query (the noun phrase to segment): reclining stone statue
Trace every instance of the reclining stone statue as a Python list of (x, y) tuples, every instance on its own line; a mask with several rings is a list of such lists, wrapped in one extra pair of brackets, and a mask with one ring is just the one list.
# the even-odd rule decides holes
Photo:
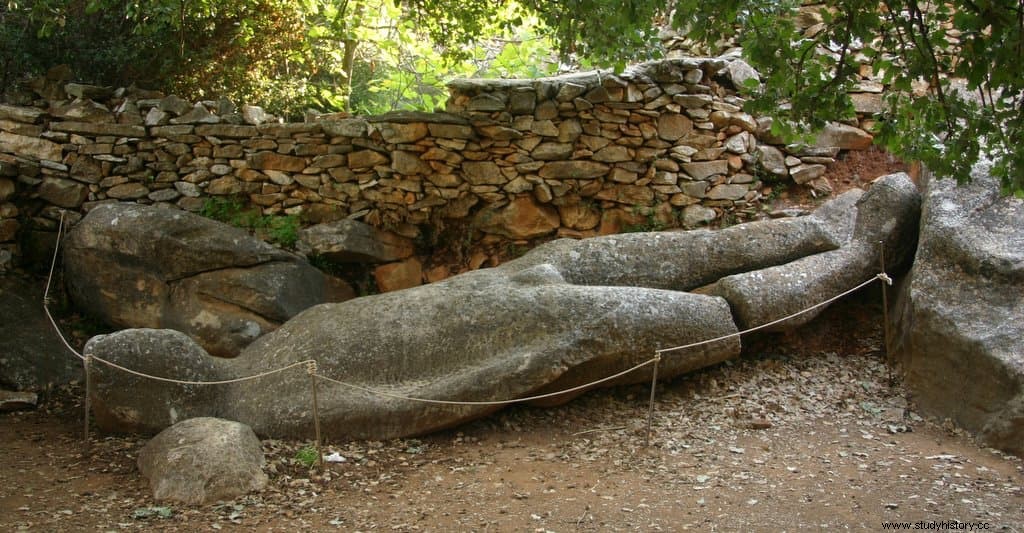
[[(316, 361), (318, 374), (348, 385), (317, 379), (323, 433), (338, 438), (385, 439), (431, 432), (491, 413), (501, 405), (427, 403), (403, 398), (471, 402), (501, 401), (563, 390), (610, 376), (651, 359), (656, 350), (736, 334), (739, 328), (764, 324), (833, 296), (879, 273), (880, 242), (890, 265), (904, 263), (913, 249), (920, 201), (916, 187), (904, 173), (878, 179), (866, 193), (857, 189), (840, 195), (806, 216), (759, 221), (721, 229), (628, 234), (551, 242), (498, 267), (470, 272), (417, 288), (313, 306), (257, 339), (232, 360), (212, 357), (184, 334), (173, 330), (131, 329), (91, 338), (84, 353), (148, 374), (188, 381), (222, 381), (254, 375), (308, 360)], [(269, 437), (312, 435), (311, 377), (303, 364), (256, 379), (224, 385), (189, 385), (152, 381), (94, 361), (92, 401), (97, 422), (104, 429), (155, 432), (187, 417), (212, 416), (240, 421)], [(664, 354), (659, 363), (659, 377), (669, 378), (739, 356), (741, 339), (735, 335), (709, 344)], [(650, 364), (601, 386), (650, 381)], [(582, 391), (550, 398), (546, 403), (566, 401)]]

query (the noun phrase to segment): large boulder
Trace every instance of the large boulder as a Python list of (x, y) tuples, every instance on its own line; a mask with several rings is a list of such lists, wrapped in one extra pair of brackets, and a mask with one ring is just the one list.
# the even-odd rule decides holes
[[(843, 253), (856, 242), (875, 251), (818, 264), (854, 286), (878, 248), (871, 241), (884, 239), (896, 253), (901, 226), (909, 224), (917, 204), (903, 176), (880, 181), (868, 194), (850, 193), (828, 203), (811, 216), (735, 226), (724, 230), (637, 234), (550, 243), (499, 267), (471, 272), (425, 286), (309, 308), (248, 347), (234, 360), (214, 360), (183, 336), (160, 331), (128, 330), (91, 339), (85, 352), (152, 375), (202, 381), (225, 381), (262, 374), (258, 379), (200, 389), (196, 385), (168, 384), (148, 387), (144, 401), (129, 393), (145, 385), (142, 379), (105, 366), (95, 374), (94, 399), (98, 424), (106, 428), (158, 430), (182, 416), (216, 415), (238, 420), (267, 435), (310, 435), (312, 427), (311, 380), (304, 361), (316, 361), (319, 373), (319, 406), (325, 434), (340, 437), (381, 439), (427, 433), (499, 410), (501, 404), (473, 403), (509, 400), (581, 387), (580, 391), (556, 395), (544, 403), (567, 401), (596, 381), (650, 360), (657, 350), (737, 334), (729, 302), (719, 296), (689, 292), (734, 273), (797, 264), (807, 258)], [(737, 356), (741, 348), (738, 335), (709, 344), (663, 354), (658, 376), (668, 378)], [(651, 380), (650, 364), (601, 385), (633, 383)]]
[[(810, 255), (790, 263), (728, 276), (718, 281), (710, 292), (728, 300), (740, 329), (760, 326), (809, 308), (867, 280), (881, 271), (880, 254), (884, 243), (886, 270), (892, 273), (905, 266), (913, 254), (917, 224), (920, 210), (920, 195), (916, 186), (905, 173), (899, 173), (878, 178), (866, 193), (856, 190), (843, 194), (833, 202), (846, 204), (845, 214), (848, 223), (840, 226), (849, 229), (836, 250)], [(824, 310), (823, 306), (767, 328), (776, 331), (790, 329), (808, 322)]]
[[(548, 264), (517, 271), (510, 268), (475, 271), (427, 286), (311, 308), (247, 348), (238, 358), (215, 360), (183, 336), (149, 330), (127, 330), (91, 339), (84, 352), (159, 377), (185, 376), (185, 380), (222, 380), (249, 375), (310, 359), (318, 361), (320, 374), (360, 387), (369, 387), (398, 395), (439, 400), (494, 401), (527, 396), (553, 383), (576, 383), (622, 370), (650, 358), (657, 348), (735, 333), (727, 304), (719, 298), (665, 290), (625, 287), (587, 287), (569, 284)], [(240, 420), (266, 435), (309, 435), (312, 427), (309, 375), (303, 365), (249, 382), (218, 386), (157, 384), (96, 363), (94, 402), (97, 424), (107, 429), (157, 431), (176, 418), (206, 414)], [(327, 435), (379, 439), (426, 433), (491, 413), (500, 406), (479, 405), (457, 406), (429, 404), (370, 394), (343, 385), (321, 382), (319, 399), (323, 425)], [(668, 377), (739, 355), (739, 341), (735, 338), (663, 360), (658, 374)], [(650, 380), (650, 365), (618, 382)], [(130, 392), (144, 388), (145, 400)]]
[(188, 212), (132, 204), (110, 203), (95, 207), (69, 234), (63, 250), (68, 288), (75, 305), (112, 325), (129, 328), (166, 328), (179, 330), (192, 336), (211, 354), (225, 357), (236, 356), (243, 347), (304, 309), (327, 300), (334, 283), (300, 257), (281, 250), (249, 235), (244, 231)]
[[(719, 298), (680, 292), (634, 287), (590, 287), (570, 284), (553, 265), (543, 264), (519, 270), (516, 266), (477, 271), (413, 289), (312, 308), (246, 350), (238, 361), (247, 372), (307, 359), (317, 360), (322, 375), (396, 395), (439, 400), (474, 401), (506, 400), (582, 384), (616, 373), (651, 358), (656, 349), (735, 333), (727, 304)], [(330, 434), (377, 439), (425, 433), (490, 413), (499, 406), (477, 405), (458, 406), (430, 404), (371, 394), (342, 385), (325, 383), (321, 390), (325, 429)], [(309, 434), (309, 378), (300, 372), (288, 372), (237, 386), (229, 403), (237, 417), (270, 434)], [(737, 356), (740, 348), (737, 337), (664, 359), (658, 372), (666, 378)], [(624, 383), (650, 380), (650, 366), (619, 379)], [(274, 390), (274, 395), (261, 394), (261, 390)]]
[(951, 420), (978, 435), (991, 446), (1024, 456), (1024, 279), (1024, 200), (1000, 196), (998, 183), (979, 167), (971, 184), (959, 187), (951, 180), (940, 180), (926, 175), (921, 230), (915, 262), (900, 291), (894, 315), (895, 326), (894, 351), (902, 364), (906, 383), (921, 411)]
[[(98, 426), (119, 431), (134, 431), (154, 433), (186, 419), (205, 416), (224, 416), (220, 404), (224, 392), (219, 386), (178, 384), (155, 380), (131, 374), (94, 360), (90, 367), (93, 389), (91, 409)], [(233, 377), (228, 359), (212, 357), (188, 335), (175, 330), (142, 328), (125, 330), (95, 337), (87, 343), (83, 353), (153, 376), (181, 381), (206, 381)]]
[(148, 478), (155, 500), (177, 502), (192, 505), (200, 505), (229, 500), (265, 488), (268, 478), (261, 468), (266, 464), (260, 441), (249, 426), (232, 421), (213, 418), (192, 418), (171, 426), (150, 440), (139, 452), (138, 467), (143, 476)]
[(0, 336), (0, 386), (21, 390), (39, 390), (66, 383), (82, 377), (82, 364), (62, 343), (45, 314), (43, 307), (44, 284), (12, 274), (0, 275), (0, 324), (3, 332)]

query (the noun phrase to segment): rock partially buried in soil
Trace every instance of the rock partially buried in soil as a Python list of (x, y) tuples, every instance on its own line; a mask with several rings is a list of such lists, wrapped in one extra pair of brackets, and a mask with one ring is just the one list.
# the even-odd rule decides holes
[(35, 409), (38, 401), (38, 394), (31, 392), (17, 392), (0, 390), (0, 412)]
[(901, 288), (894, 316), (894, 348), (916, 402), (927, 414), (948, 418), (979, 436), (989, 445), (1024, 457), (1024, 289), (1024, 201), (999, 195), (999, 184), (981, 168), (975, 170), (972, 184), (959, 187), (952, 181), (926, 176), (920, 241), (914, 265)]
[(274, 247), (237, 228), (182, 211), (118, 203), (97, 206), (69, 233), (64, 251), (69, 293), (76, 305), (113, 326), (128, 327), (171, 328), (190, 334), (211, 354), (230, 358), (258, 337), (304, 309), (325, 301), (325, 294), (334, 294), (326, 276), (299, 257)]
[(262, 469), (265, 461), (260, 442), (248, 426), (233, 421), (214, 418), (193, 418), (171, 426), (149, 441), (139, 452), (138, 465), (140, 472), (148, 479), (155, 500), (176, 502), (192, 505), (202, 505), (231, 499), (265, 488), (268, 478)]

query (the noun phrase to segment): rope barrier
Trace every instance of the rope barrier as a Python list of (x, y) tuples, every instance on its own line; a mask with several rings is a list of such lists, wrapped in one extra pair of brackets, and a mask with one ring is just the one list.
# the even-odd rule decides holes
[(659, 349), (654, 352), (660, 354), (687, 349), (728, 339), (763, 329), (786, 321), (824, 306), (859, 290), (877, 280), (880, 280), (890, 285), (892, 284), (892, 280), (887, 276), (885, 272), (881, 272), (873, 277), (850, 289), (819, 303), (781, 318), (744, 330), (715, 338), (679, 346), (668, 348)]
[(82, 361), (86, 361), (86, 357), (73, 348), (62, 333), (51, 313), (48, 307), (50, 302), (49, 295), (50, 290), (61, 241), (64, 224), (65, 210), (60, 210), (61, 217), (59, 222), (54, 252), (44, 293), (43, 300), (43, 308), (46, 315), (61, 341), (68, 350)]
[(477, 406), (499, 406), (550, 398), (582, 390), (617, 378), (630, 373), (638, 369), (656, 362), (658, 358), (652, 358), (628, 369), (615, 374), (592, 382), (556, 392), (521, 398), (507, 400), (485, 401), (462, 401), (440, 400), (412, 397), (388, 392), (342, 381), (318, 374), (318, 378), (350, 388), (371, 394), (390, 398), (424, 403), (446, 405)]
[(49, 295), (63, 231), (65, 213), (62, 209), (57, 234), (57, 238), (43, 299), (43, 308), (52, 326), (66, 348), (83, 362), (86, 380), (86, 386), (84, 435), (87, 447), (89, 440), (89, 416), (91, 388), (91, 367), (93, 361), (141, 378), (174, 384), (203, 386), (232, 384), (258, 379), (286, 371), (299, 366), (305, 366), (310, 377), (313, 415), (317, 449), (322, 459), (322, 447), (317, 384), (318, 379), (377, 396), (428, 404), (463, 406), (501, 406), (556, 397), (590, 388), (613, 380), (650, 365), (654, 365), (648, 411), (645, 445), (649, 442), (654, 406), (658, 367), (663, 354), (713, 343), (760, 330), (786, 321), (822, 307), (861, 289), (877, 280), (889, 285), (894, 283), (884, 270), (884, 258), (882, 264), (882, 271), (873, 277), (846, 291), (795, 313), (745, 330), (711, 339), (674, 347), (655, 350), (654, 357), (615, 374), (591, 382), (555, 392), (507, 400), (481, 401), (466, 401), (440, 400), (408, 396), (346, 382), (320, 374), (315, 360), (309, 359), (293, 363), (280, 368), (238, 378), (212, 381), (182, 380), (152, 375), (137, 371), (93, 355), (83, 355), (72, 347), (58, 326), (48, 307), (50, 302)]
[(201, 381), (181, 380), (151, 375), (136, 371), (93, 355), (90, 356), (93, 360), (135, 376), (163, 382), (184, 385), (223, 385), (243, 382), (261, 378), (288, 370), (297, 367), (306, 365), (315, 361), (311, 360), (300, 361), (277, 369), (271, 370), (248, 376), (230, 379), (213, 381)]

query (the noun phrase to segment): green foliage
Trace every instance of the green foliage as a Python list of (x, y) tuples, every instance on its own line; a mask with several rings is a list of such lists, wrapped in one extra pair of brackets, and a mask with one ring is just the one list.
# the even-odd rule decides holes
[(199, 212), (202, 216), (226, 223), (238, 226), (241, 225), (235, 221), (245, 207), (240, 199), (233, 197), (212, 197), (205, 200)]
[(566, 63), (573, 63), (615, 66), (617, 70), (622, 70), (626, 64), (660, 57), (661, 49), (654, 26), (654, 21), (666, 7), (666, 2), (655, 0), (524, 0), (523, 4), (535, 12), (551, 31), (552, 37), (558, 44), (559, 57)]
[(263, 238), (287, 248), (292, 248), (297, 240), (301, 224), (298, 216), (292, 215), (263, 215), (257, 208), (247, 207), (240, 198), (230, 197), (213, 197), (205, 200), (199, 214), (206, 217), (244, 229), (248, 230)]
[(778, 200), (783, 193), (787, 191), (788, 187), (788, 183), (786, 182), (780, 181), (775, 183), (771, 184), (771, 191), (765, 199), (765, 203), (769, 204), (773, 203)]
[(633, 213), (638, 215), (642, 214), (647, 217), (645, 222), (625, 226), (622, 230), (623, 233), (650, 232), (661, 231), (667, 229), (668, 225), (656, 218), (655, 210), (650, 208), (643, 208), (639, 206), (634, 206)]
[(298, 231), (300, 227), (299, 217), (292, 215), (286, 216), (265, 216), (258, 219), (264, 226), (256, 228), (265, 230), (271, 242), (275, 242), (286, 248), (293, 248), (298, 238)]
[(0, 4), (0, 43), (5, 52), (0, 60), (2, 89), (61, 63), (69, 64), (79, 81), (108, 85), (136, 84), (177, 94), (193, 101), (224, 96), (238, 103), (258, 104), (289, 119), (300, 119), (307, 107), (328, 111), (349, 110), (377, 113), (399, 109), (436, 109), (444, 104), (447, 93), (443, 84), (455, 77), (482, 74), (493, 63), (495, 71), (507, 76), (549, 74), (557, 65), (547, 61), (555, 44), (544, 37), (541, 22), (515, 2), (496, 3), (489, 0), (317, 0), (152, 0), (145, 2), (119, 0), (10, 0)]
[[(354, 64), (350, 110), (360, 114), (377, 114), (398, 109), (432, 111), (443, 108), (448, 95), (445, 85), (453, 79), (463, 77), (536, 77), (554, 74), (557, 70), (557, 64), (552, 55), (553, 41), (544, 35), (545, 29), (537, 17), (526, 14), (514, 1), (495, 7), (492, 18), (472, 22), (478, 29), (477, 40), (464, 33), (437, 41), (423, 38), (423, 28), (430, 28), (423, 15), (414, 13), (415, 18), (391, 22), (395, 29), (361, 42)], [(412, 8), (421, 5), (413, 1)]]
[(319, 457), (317, 449), (312, 446), (305, 446), (297, 451), (295, 455), (295, 460), (304, 466), (310, 468), (317, 463)]
[(531, 249), (528, 247), (523, 245), (519, 245), (512, 242), (508, 242), (505, 246), (504, 255), (506, 260), (514, 259), (520, 257), (529, 251)]
[[(712, 43), (733, 35), (766, 82), (741, 88), (749, 97), (747, 111), (773, 116), (772, 133), (796, 139), (832, 120), (850, 119), (854, 111), (846, 92), (856, 81), (861, 62), (868, 61), (892, 90), (889, 110), (878, 122), (877, 141), (905, 159), (921, 161), (937, 173), (965, 180), (978, 158), (989, 158), (1007, 193), (1024, 191), (1024, 43), (1024, 11), (1019, 0), (955, 0), (948, 2), (833, 0), (821, 2), (821, 22), (813, 33), (799, 30), (794, 22), (801, 0), (678, 0), (670, 10), (658, 0), (524, 0), (500, 2), (485, 0), (161, 0), (10, 0), (0, 3), (1, 88), (60, 63), (69, 63), (81, 81), (112, 85), (132, 83), (172, 91), (192, 100), (225, 96), (239, 103), (255, 103), (294, 119), (308, 107), (374, 113), (399, 109), (437, 110), (446, 100), (445, 82), (459, 76), (539, 76), (557, 71), (552, 53), (564, 63), (585, 67), (624, 64), (660, 56), (654, 22), (668, 20), (694, 38)], [(954, 39), (945, 32), (950, 26), (960, 32)], [(966, 80), (960, 89), (952, 77)]]
[(321, 271), (337, 277), (343, 277), (344, 270), (336, 263), (324, 256), (316, 254), (318, 255), (311, 255), (307, 257), (308, 262), (314, 267)]
[[(952, 176), (962, 182), (969, 179), (971, 167), (982, 157), (993, 161), (993, 173), (1000, 178), (1005, 192), (1024, 190), (1024, 112), (1024, 18), (1019, 0), (996, 0), (979, 3), (967, 0), (926, 4), (913, 0), (868, 1), (851, 0), (823, 2), (821, 30), (816, 33), (799, 32), (794, 23), (799, 0), (725, 0), (711, 4), (694, 0), (679, 0), (674, 24), (689, 29), (688, 35), (711, 43), (725, 35), (736, 35), (745, 55), (766, 80), (761, 86), (745, 88), (752, 98), (746, 110), (774, 116), (773, 133), (792, 136), (819, 128), (825, 121), (850, 118), (854, 112), (846, 91), (855, 84), (861, 59), (866, 57), (892, 90), (888, 98), (889, 110), (878, 123), (877, 140), (904, 159), (919, 160), (941, 176)], [(950, 38), (945, 29), (952, 27), (960, 32), (959, 38)], [(964, 89), (957, 88), (955, 78), (967, 80)]]

